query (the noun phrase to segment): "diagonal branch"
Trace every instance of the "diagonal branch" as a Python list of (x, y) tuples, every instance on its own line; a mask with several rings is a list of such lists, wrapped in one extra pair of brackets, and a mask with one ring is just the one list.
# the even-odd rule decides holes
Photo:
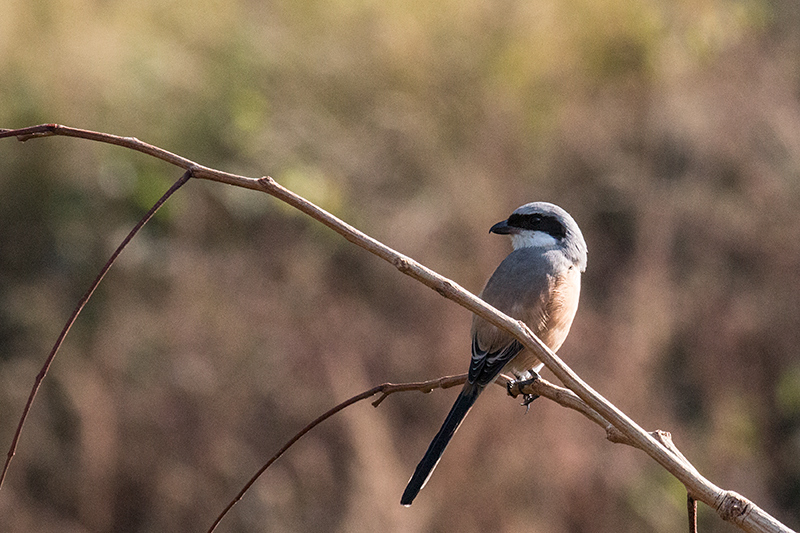
[(289, 204), (337, 232), (349, 241), (369, 251), (394, 265), (397, 269), (511, 334), (535, 354), (561, 382), (635, 445), (649, 455), (685, 485), (690, 496), (711, 506), (724, 519), (749, 532), (790, 532), (788, 528), (753, 503), (734, 492), (721, 489), (705, 478), (586, 383), (539, 339), (530, 330), (523, 322), (515, 320), (500, 312), (457, 284), (367, 235), (303, 198), (283, 187), (270, 177), (250, 178), (208, 168), (134, 138), (123, 137), (51, 124), (15, 130), (0, 130), (0, 138), (16, 136), (22, 141), (42, 136), (60, 135), (83, 138), (122, 146), (151, 155), (185, 169), (191, 168), (195, 177), (265, 192)]

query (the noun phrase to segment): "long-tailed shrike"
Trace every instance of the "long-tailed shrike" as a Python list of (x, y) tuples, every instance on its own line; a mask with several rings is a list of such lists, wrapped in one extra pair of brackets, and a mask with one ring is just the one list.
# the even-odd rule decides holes
[[(493, 225), (489, 232), (510, 236), (514, 250), (505, 258), (492, 275), (481, 294), (483, 300), (513, 318), (523, 320), (538, 337), (553, 351), (557, 351), (567, 336), (578, 306), (581, 274), (587, 265), (587, 247), (578, 225), (567, 212), (555, 205), (544, 202), (534, 202), (518, 207), (508, 219)], [(452, 437), (484, 388), (495, 380), (501, 372), (512, 374), (517, 380), (532, 376), (543, 367), (536, 355), (522, 346), (514, 337), (475, 315), (472, 324), (472, 357), (467, 381), (444, 422), (412, 476), (401, 498), (401, 504), (409, 506), (428, 480)]]

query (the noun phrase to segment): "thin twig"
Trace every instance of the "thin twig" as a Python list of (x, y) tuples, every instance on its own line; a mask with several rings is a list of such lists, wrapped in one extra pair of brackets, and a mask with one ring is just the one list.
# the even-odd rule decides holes
[(0, 138), (9, 137), (15, 137), (22, 142), (32, 139), (53, 136), (63, 136), (81, 138), (120, 146), (147, 154), (179, 167), (186, 169), (199, 166), (187, 159), (152, 145), (145, 143), (134, 137), (122, 137), (114, 135), (55, 124), (44, 124), (35, 126), (13, 130), (7, 129), (0, 129)]
[(187, 170), (140, 220), (123, 240), (112, 254), (86, 292), (77, 304), (62, 330), (36, 378), (17, 426), (0, 478), (0, 487), (1, 489), (11, 462), (15, 454), (21, 434), (36, 395), (55, 357), (72, 326), (102, 280), (122, 251), (139, 231), (152, 217), (166, 201), (174, 193), (184, 184), (188, 181), (192, 174), (191, 170)]
[(212, 533), (225, 516), (267, 469), (291, 447), (306, 434), (321, 423), (351, 405), (380, 393), (382, 395), (371, 404), (376, 407), (389, 395), (396, 392), (417, 391), (427, 393), (436, 388), (444, 389), (462, 384), (466, 381), (467, 374), (448, 376), (428, 381), (396, 384), (390, 383), (384, 383), (354, 396), (327, 411), (308, 424), (284, 444), (277, 453), (270, 458), (250, 479), (217, 517), (207, 532)]
[(697, 533), (697, 501), (690, 495), (692, 494), (687, 493), (687, 506), (689, 526), (689, 533)]

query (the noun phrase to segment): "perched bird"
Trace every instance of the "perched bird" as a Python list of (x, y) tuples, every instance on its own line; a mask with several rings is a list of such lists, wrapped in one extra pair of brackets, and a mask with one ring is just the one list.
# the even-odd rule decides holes
[[(587, 265), (587, 247), (578, 225), (564, 209), (550, 203), (534, 202), (519, 207), (507, 219), (492, 226), (489, 232), (510, 236), (514, 250), (502, 261), (488, 281), (480, 296), (486, 302), (506, 314), (525, 323), (551, 350), (556, 351), (566, 339), (578, 307), (581, 275)], [(412, 476), (401, 498), (401, 505), (409, 506), (428, 480), (454, 434), (485, 387), (494, 381), (501, 372), (512, 375), (517, 379), (526, 379), (536, 375), (542, 366), (536, 355), (522, 346), (514, 337), (475, 315), (472, 324), (472, 356), (467, 381), (444, 422)]]

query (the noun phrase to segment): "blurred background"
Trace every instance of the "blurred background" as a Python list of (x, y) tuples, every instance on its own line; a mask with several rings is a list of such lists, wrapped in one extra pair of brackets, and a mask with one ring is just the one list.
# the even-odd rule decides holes
[[(396, 249), (477, 292), (511, 246), (487, 230), (524, 202), (547, 199), (567, 209), (582, 227), (590, 252), (580, 311), (560, 355), (589, 383), (648, 430), (666, 429), (693, 464), (716, 485), (740, 492), (792, 527), (800, 527), (800, 9), (794, 0), (441, 0), (437, 2), (354, 0), (4, 1), (0, 25), (0, 128), (52, 122), (139, 138), (215, 168), (256, 177), (266, 174)], [(204, 531), (251, 475), (303, 425), (342, 400), (382, 382), (423, 380), (467, 370), (470, 314), (338, 236), (266, 195), (200, 181), (187, 184), (126, 250), (72, 330), (38, 396), (0, 498), (0, 530), (9, 532)], [(400, 493), (458, 391), (393, 395), (379, 407), (357, 404), (314, 430), (274, 465), (225, 519), (218, 531), (389, 531), (669, 532), (685, 530), (685, 491), (644, 453), (607, 442), (602, 429), (549, 401), (537, 401), (528, 413), (496, 386), (477, 404), (412, 509), (399, 506)], [(68, 315), (114, 248), (150, 205), (181, 175), (180, 170), (125, 149), (73, 139), (51, 138), (26, 142), (0, 140), (0, 448), (7, 449), (34, 378)], [(737, 531), (701, 505), (702, 532)]]

